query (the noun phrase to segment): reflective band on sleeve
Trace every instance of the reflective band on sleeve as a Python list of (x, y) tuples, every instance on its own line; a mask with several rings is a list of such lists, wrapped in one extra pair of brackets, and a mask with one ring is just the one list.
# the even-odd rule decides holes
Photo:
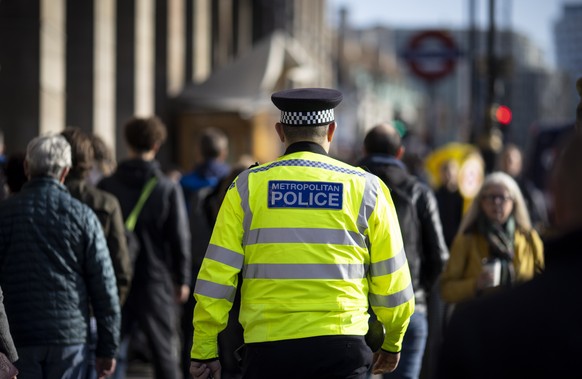
[(360, 279), (364, 278), (366, 273), (366, 269), (364, 265), (360, 264), (252, 264), (244, 266), (243, 275), (244, 279), (335, 279), (339, 280)]
[(208, 258), (240, 270), (243, 265), (244, 259), (243, 255), (236, 252), (216, 245), (210, 244), (206, 252), (205, 258)]
[(195, 289), (194, 293), (197, 294), (217, 299), (224, 299), (233, 302), (235, 298), (236, 292), (236, 288), (231, 286), (223, 285), (204, 280), (198, 279), (196, 283)]
[(375, 208), (379, 189), (379, 183), (377, 179), (371, 175), (365, 175), (366, 179), (364, 191), (361, 205), (358, 214), (358, 218), (357, 223), (360, 233), (364, 234), (368, 227), (368, 221), (371, 214)]
[(369, 299), (371, 306), (377, 306), (389, 308), (393, 308), (403, 304), (407, 302), (413, 298), (414, 294), (411, 282), (408, 287), (403, 290), (390, 295), (380, 295), (369, 293)]
[(400, 252), (395, 256), (389, 259), (374, 263), (370, 264), (370, 272), (371, 276), (380, 276), (390, 274), (396, 271), (401, 267), (407, 262), (406, 255), (403, 247)]
[(248, 245), (263, 243), (298, 243), (321, 244), (332, 244), (352, 246), (366, 247), (364, 238), (360, 233), (344, 230), (309, 228), (262, 228), (249, 231), (246, 243)]
[(248, 234), (250, 227), (252, 223), (252, 219), (253, 215), (250, 209), (249, 201), (248, 176), (250, 172), (249, 170), (244, 170), (239, 176), (236, 182), (237, 186), (237, 190), (241, 199), (241, 206), (244, 212), (243, 225), (244, 234), (243, 237), (243, 245), (245, 245), (248, 238)]

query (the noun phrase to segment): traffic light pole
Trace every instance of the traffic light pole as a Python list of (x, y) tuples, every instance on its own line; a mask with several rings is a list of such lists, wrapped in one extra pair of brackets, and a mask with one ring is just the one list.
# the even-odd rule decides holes
[(469, 116), (469, 131), (468, 135), (470, 143), (476, 143), (479, 134), (478, 127), (479, 123), (477, 117), (480, 114), (477, 100), (479, 91), (478, 90), (479, 85), (477, 67), (477, 53), (478, 55), (477, 42), (476, 15), (476, 0), (469, 0), (469, 50), (468, 54), (470, 61), (470, 83)]
[(491, 111), (494, 105), (496, 92), (495, 87), (497, 76), (497, 66), (495, 52), (495, 38), (496, 34), (495, 19), (495, 0), (489, 0), (489, 27), (487, 37), (487, 89), (485, 109), (483, 120), (483, 130), (478, 143), (485, 165), (485, 172), (488, 173), (494, 170), (498, 153), (499, 153), (503, 145), (503, 137), (495, 121), (491, 116)]
[(489, 0), (489, 26), (487, 36), (487, 86), (486, 109), (484, 120), (484, 132), (489, 132), (494, 126), (494, 122), (490, 116), (490, 111), (495, 103), (495, 85), (497, 77), (497, 73), (495, 49), (496, 26), (495, 25), (495, 0)]

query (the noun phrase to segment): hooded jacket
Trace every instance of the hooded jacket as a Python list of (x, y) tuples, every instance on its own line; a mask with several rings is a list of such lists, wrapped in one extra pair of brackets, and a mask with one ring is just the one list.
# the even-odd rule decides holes
[[(128, 217), (135, 205), (147, 181), (153, 176), (158, 177), (158, 182), (141, 210), (134, 232), (139, 240), (140, 250), (135, 263), (132, 287), (158, 283), (172, 283), (176, 286), (184, 285), (190, 285), (191, 273), (190, 235), (183, 192), (178, 184), (173, 182), (163, 174), (157, 161), (146, 161), (139, 159), (132, 159), (121, 162), (114, 174), (100, 181), (97, 187), (115, 195), (120, 203), (124, 221)], [(167, 296), (173, 296), (173, 292), (169, 292)]]

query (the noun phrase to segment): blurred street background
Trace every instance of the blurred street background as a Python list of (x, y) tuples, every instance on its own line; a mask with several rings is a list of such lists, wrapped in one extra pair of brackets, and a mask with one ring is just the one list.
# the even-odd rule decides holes
[[(191, 170), (201, 159), (197, 144), (203, 130), (210, 126), (223, 130), (229, 140), (228, 164), (234, 164), (243, 158), (266, 163), (283, 153), (273, 127), (280, 115), (269, 99), (273, 92), (294, 87), (330, 87), (340, 89), (345, 99), (336, 110), (337, 129), (330, 155), (352, 164), (362, 156), (362, 141), (368, 129), (380, 122), (392, 122), (401, 132), (406, 151), (404, 161), (411, 172), (437, 188), (439, 164), (452, 157), (460, 162), (459, 188), (468, 201), (474, 195), (484, 174), (491, 171), (504, 145), (513, 144), (524, 150), (524, 173), (544, 194), (560, 135), (574, 125), (577, 97), (574, 80), (582, 75), (582, 0), (409, 0), (402, 2), (387, 0), (0, 0), (0, 129), (4, 136), (5, 156), (22, 153), (30, 140), (38, 135), (74, 126), (101, 137), (112, 149), (116, 160), (127, 157), (121, 128), (130, 117), (158, 115), (168, 127), (169, 137), (157, 157), (166, 172)], [(129, 367), (128, 378), (152, 378), (150, 364), (133, 362)]]
[[(361, 154), (359, 144), (368, 128), (378, 121), (399, 120), (407, 130), (409, 159), (421, 159), (431, 150), (453, 141), (471, 143), (498, 151), (499, 139), (515, 143), (530, 154), (539, 142), (539, 135), (572, 122), (576, 95), (573, 82), (582, 69), (581, 35), (582, 3), (578, 0), (533, 1), (517, 0), (449, 0), (432, 6), (425, 1), (410, 1), (405, 5), (395, 1), (201, 0), (1, 0), (0, 13), (0, 125), (5, 135), (6, 154), (23, 150), (30, 139), (39, 134), (74, 125), (100, 136), (113, 147), (117, 158), (126, 155), (120, 125), (131, 116), (157, 114), (166, 122), (172, 135), (158, 158), (167, 167), (190, 169), (198, 158), (192, 148), (201, 129), (211, 124), (224, 130), (233, 142), (228, 160), (233, 162), (246, 153), (258, 161), (268, 161), (281, 153), (281, 147), (269, 143), (277, 115), (269, 100), (270, 94), (282, 88), (324, 86), (341, 89), (346, 100), (338, 110), (339, 128), (333, 155), (350, 162)], [(548, 162), (529, 162), (534, 167)], [(543, 186), (541, 176), (536, 184)]]

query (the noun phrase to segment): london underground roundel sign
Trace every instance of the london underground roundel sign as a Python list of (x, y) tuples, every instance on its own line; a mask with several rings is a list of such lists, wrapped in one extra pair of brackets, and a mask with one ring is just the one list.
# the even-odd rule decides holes
[(461, 55), (452, 37), (446, 32), (435, 30), (428, 30), (416, 34), (412, 36), (407, 45), (405, 50), (401, 54), (410, 67), (413, 73), (419, 77), (428, 81), (432, 81), (443, 78), (452, 72), (460, 55)]

